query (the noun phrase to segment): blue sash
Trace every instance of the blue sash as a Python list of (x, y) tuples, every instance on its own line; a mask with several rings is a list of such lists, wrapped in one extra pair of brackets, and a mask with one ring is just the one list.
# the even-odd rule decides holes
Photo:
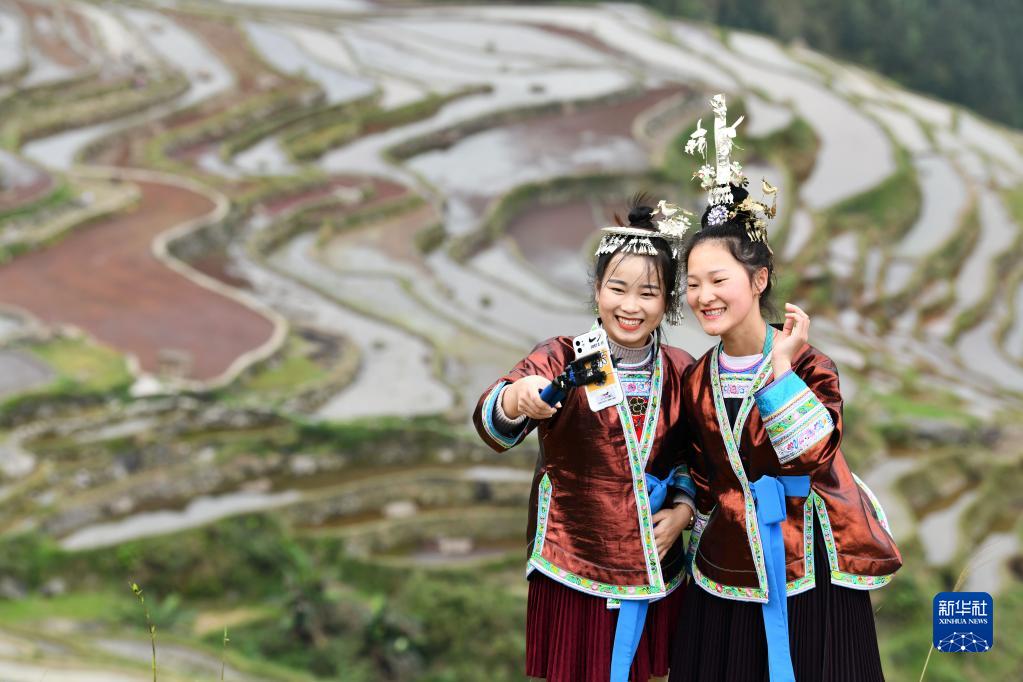
[[(620, 606), (612, 654), (611, 673), (610, 682), (628, 682), (631, 667), (643, 630), (649, 603), (648, 599), (630, 600), (622, 599)], [(660, 510), (666, 500), (669, 485), (670, 475), (666, 480), (661, 480), (647, 472), (645, 476), (652, 515)]]
[(751, 484), (751, 489), (756, 502), (758, 524), (762, 535), (768, 583), (769, 601), (762, 605), (764, 624), (767, 642), (770, 682), (795, 682), (789, 646), (786, 585), (785, 554), (781, 523), (786, 518), (785, 497), (807, 497), (810, 489), (810, 478), (805, 476), (763, 476)]

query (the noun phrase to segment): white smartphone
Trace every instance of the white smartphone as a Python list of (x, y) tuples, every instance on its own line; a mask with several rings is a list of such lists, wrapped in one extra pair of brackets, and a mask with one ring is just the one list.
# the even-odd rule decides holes
[(574, 338), (573, 343), (576, 359), (595, 353), (600, 353), (599, 369), (606, 374), (603, 382), (584, 385), (590, 409), (595, 412), (621, 403), (625, 398), (613, 363), (606, 333), (602, 327)]

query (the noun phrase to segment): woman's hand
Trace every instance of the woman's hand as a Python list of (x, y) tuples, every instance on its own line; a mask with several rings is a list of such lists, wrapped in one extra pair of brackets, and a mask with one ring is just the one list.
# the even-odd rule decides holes
[[(538, 420), (550, 419), (556, 412), (556, 408), (548, 405), (540, 398), (540, 392), (552, 382), (548, 378), (536, 375), (530, 375), (521, 378), (512, 383), (504, 392), (502, 399), (502, 408), (509, 419), (515, 419), (524, 414), (531, 419)], [(559, 402), (556, 407), (561, 407)]]
[(653, 518), (654, 526), (654, 538), (658, 551), (659, 559), (663, 559), (668, 550), (672, 547), (683, 531), (688, 527), (693, 515), (693, 510), (689, 505), (683, 503), (668, 509), (663, 509), (654, 514)]
[(803, 310), (791, 303), (786, 303), (785, 323), (783, 328), (775, 337), (772, 355), (772, 362), (775, 379), (791, 369), (791, 363), (794, 356), (802, 346), (808, 342), (810, 320), (808, 316)]

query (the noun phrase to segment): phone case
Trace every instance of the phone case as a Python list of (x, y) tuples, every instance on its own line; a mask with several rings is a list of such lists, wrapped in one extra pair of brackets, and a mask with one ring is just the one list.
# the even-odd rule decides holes
[(584, 387), (590, 409), (595, 412), (621, 403), (625, 397), (614, 366), (606, 334), (602, 327), (574, 338), (573, 343), (576, 358), (597, 352), (601, 354), (600, 368), (606, 373), (604, 382), (597, 384), (589, 384)]

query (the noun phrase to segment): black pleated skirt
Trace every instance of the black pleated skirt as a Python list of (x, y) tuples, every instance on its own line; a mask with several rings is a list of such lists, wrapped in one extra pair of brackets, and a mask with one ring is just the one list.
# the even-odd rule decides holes
[[(819, 524), (815, 517), (815, 588), (788, 599), (790, 648), (796, 682), (884, 682), (869, 592), (836, 586), (830, 582), (830, 570)], [(672, 651), (670, 682), (769, 682), (766, 640), (761, 604), (726, 599), (710, 594), (690, 580), (687, 585)]]

